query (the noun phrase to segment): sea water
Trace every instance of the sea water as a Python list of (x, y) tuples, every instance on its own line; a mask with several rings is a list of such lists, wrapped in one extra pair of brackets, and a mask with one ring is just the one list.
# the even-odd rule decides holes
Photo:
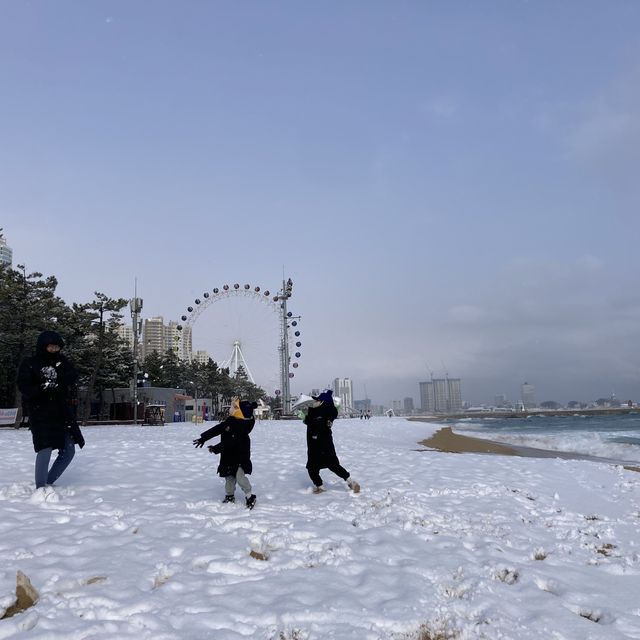
[(553, 416), (535, 415), (519, 418), (471, 418), (456, 422), (453, 429), (456, 433), (515, 445), (595, 456), (640, 464), (640, 412), (620, 415), (591, 415)]

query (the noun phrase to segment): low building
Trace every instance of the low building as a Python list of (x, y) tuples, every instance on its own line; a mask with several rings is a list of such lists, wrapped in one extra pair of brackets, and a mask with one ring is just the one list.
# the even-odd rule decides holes
[[(151, 404), (156, 405), (162, 405), (164, 408), (165, 422), (184, 421), (186, 417), (185, 403), (190, 396), (186, 395), (184, 389), (153, 387), (139, 387), (137, 391), (137, 400), (139, 404), (138, 415), (138, 420), (141, 421), (144, 415), (144, 407)], [(105, 393), (105, 400), (108, 405), (104, 410), (111, 420), (133, 420), (133, 399), (131, 387), (125, 388), (114, 388)]]

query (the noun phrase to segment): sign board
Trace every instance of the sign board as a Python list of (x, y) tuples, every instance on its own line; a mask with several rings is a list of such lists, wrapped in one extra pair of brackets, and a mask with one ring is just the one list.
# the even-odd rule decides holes
[(0, 425), (14, 425), (16, 421), (18, 409), (16, 408), (5, 408), (0, 410)]

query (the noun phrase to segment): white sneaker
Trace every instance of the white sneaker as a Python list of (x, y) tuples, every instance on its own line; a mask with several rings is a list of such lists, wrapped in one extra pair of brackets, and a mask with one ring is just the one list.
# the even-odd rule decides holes
[(37, 488), (30, 498), (30, 502), (37, 504), (45, 502), (59, 502), (59, 497), (52, 486), (48, 485), (43, 487)]
[(323, 492), (326, 490), (321, 486), (314, 486), (313, 490), (311, 491), (315, 494), (318, 494)]
[(346, 482), (348, 487), (355, 493), (359, 493), (360, 491), (360, 487), (359, 483), (358, 483), (350, 477), (349, 477)]

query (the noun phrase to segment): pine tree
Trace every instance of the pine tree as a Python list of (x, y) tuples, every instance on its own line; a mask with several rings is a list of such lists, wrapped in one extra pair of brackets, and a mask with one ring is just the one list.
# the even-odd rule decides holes
[(80, 416), (85, 422), (91, 414), (91, 404), (94, 399), (98, 400), (97, 414), (99, 418), (104, 400), (104, 390), (118, 386), (126, 386), (132, 374), (132, 356), (123, 340), (118, 336), (117, 329), (122, 319), (121, 311), (127, 304), (127, 299), (111, 298), (100, 292), (94, 292), (95, 300), (81, 305), (74, 305), (74, 316), (77, 328), (82, 327), (86, 332), (83, 339), (72, 347), (78, 347), (76, 364), (81, 374), (80, 382), (85, 387), (83, 405), (80, 409)]
[(38, 272), (27, 273), (25, 265), (17, 265), (16, 270), (3, 264), (0, 268), (0, 406), (11, 407), (19, 406), (20, 400), (16, 385), (18, 367), (23, 358), (32, 354), (38, 334), (45, 330), (54, 330), (64, 335), (64, 320), (67, 315), (67, 308), (63, 300), (55, 295), (57, 280), (52, 276), (43, 279), (42, 274)]

